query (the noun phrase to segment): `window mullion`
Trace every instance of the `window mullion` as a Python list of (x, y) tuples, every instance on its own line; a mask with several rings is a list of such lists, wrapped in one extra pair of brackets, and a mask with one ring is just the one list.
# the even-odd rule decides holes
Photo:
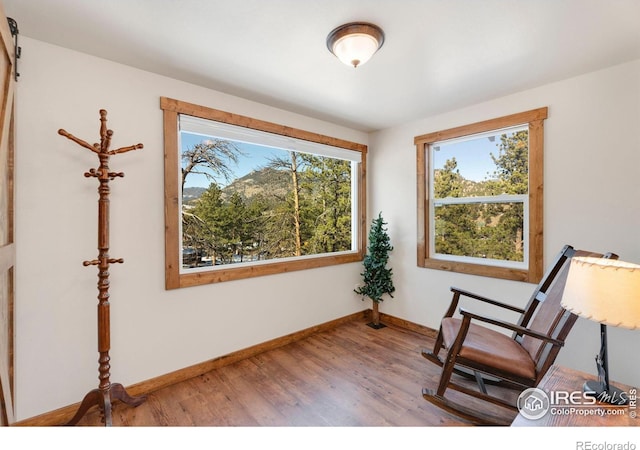
[(434, 199), (433, 202), (435, 205), (460, 204), (492, 203), (524, 203), (528, 198), (528, 194), (523, 195), (519, 195), (501, 194), (503, 195), (491, 196), (463, 197), (449, 197)]

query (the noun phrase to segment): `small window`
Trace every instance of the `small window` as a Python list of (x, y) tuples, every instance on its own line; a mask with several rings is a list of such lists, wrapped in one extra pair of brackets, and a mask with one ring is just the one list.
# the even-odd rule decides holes
[(364, 172), (366, 146), (207, 108), (163, 98), (161, 104), (165, 118), (166, 285), (168, 289), (357, 261), (362, 259), (364, 244), (362, 225), (364, 221)]
[(418, 264), (424, 267), (533, 282), (537, 282), (542, 275), (542, 183), (543, 123), (547, 110), (543, 108), (537, 110), (420, 136), (415, 138), (418, 152), (418, 211), (419, 225), (418, 248)]

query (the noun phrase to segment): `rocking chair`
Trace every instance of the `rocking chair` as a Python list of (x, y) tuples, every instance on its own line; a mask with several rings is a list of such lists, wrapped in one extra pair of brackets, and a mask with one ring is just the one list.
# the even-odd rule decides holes
[[(423, 389), (423, 397), (430, 402), (474, 424), (483, 425), (506, 425), (505, 419), (486, 411), (480, 412), (445, 397), (445, 392), (449, 388), (517, 412), (516, 402), (510, 402), (503, 396), (488, 393), (485, 385), (496, 385), (520, 392), (537, 385), (554, 362), (578, 316), (563, 309), (560, 303), (570, 263), (572, 256), (591, 256), (617, 259), (617, 255), (610, 253), (605, 255), (577, 250), (567, 244), (559, 254), (534, 291), (527, 305), (523, 309), (452, 287), (453, 296), (452, 301), (441, 323), (433, 351), (423, 350), (421, 355), (443, 368), (437, 390)], [(462, 296), (514, 312), (520, 315), (515, 323), (479, 315), (460, 308), (460, 317), (453, 317)], [(477, 387), (452, 380), (454, 374), (476, 381)], [(495, 329), (511, 330), (512, 337)], [(441, 349), (446, 351), (446, 358), (439, 357)]]

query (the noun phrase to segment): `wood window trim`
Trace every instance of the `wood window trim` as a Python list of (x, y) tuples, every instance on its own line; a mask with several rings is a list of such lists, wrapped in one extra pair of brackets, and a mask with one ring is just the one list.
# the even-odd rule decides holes
[[(173, 289), (281, 273), (360, 261), (363, 259), (366, 245), (366, 161), (367, 145), (352, 142), (286, 126), (165, 97), (160, 97), (160, 106), (163, 111), (164, 145), (165, 168), (164, 172), (165, 228), (165, 289)], [(357, 216), (358, 249), (354, 253), (335, 255), (324, 255), (293, 260), (272, 262), (263, 264), (221, 268), (181, 274), (179, 249), (180, 239), (179, 212), (181, 191), (179, 183), (178, 120), (180, 114), (221, 122), (285, 136), (360, 152), (362, 156), (358, 177), (358, 210), (354, 212)]]
[[(543, 163), (544, 141), (544, 121), (548, 115), (548, 107), (536, 109), (418, 136), (414, 138), (417, 155), (417, 265), (421, 267), (498, 278), (535, 283), (539, 282), (543, 275)], [(517, 269), (459, 262), (446, 261), (429, 257), (429, 240), (430, 236), (429, 223), (429, 165), (428, 151), (431, 144), (436, 142), (523, 124), (529, 125), (529, 256), (527, 269)]]

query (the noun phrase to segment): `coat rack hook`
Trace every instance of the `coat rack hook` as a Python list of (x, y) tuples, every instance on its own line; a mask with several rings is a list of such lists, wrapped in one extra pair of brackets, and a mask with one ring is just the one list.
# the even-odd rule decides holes
[(18, 59), (21, 58), (21, 48), (18, 44), (18, 38), (19, 32), (17, 22), (11, 17), (7, 18), (9, 24), (10, 32), (14, 39), (15, 52), (14, 53), (14, 77), (17, 82), (20, 75), (18, 71)]

